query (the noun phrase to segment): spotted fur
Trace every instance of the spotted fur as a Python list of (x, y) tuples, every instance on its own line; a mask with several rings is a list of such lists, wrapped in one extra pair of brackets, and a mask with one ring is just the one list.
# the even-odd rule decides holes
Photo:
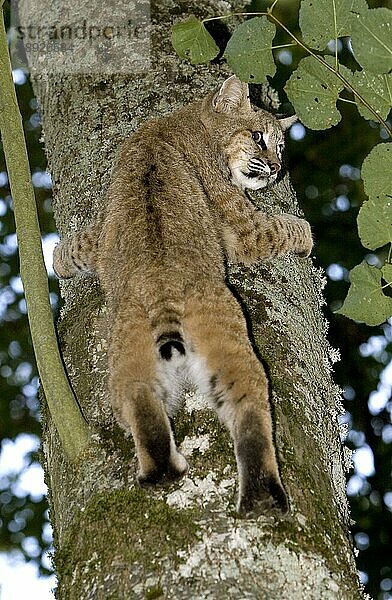
[(132, 432), (139, 463), (139, 480), (143, 483), (155, 483), (166, 477), (181, 477), (187, 469), (186, 461), (176, 448), (170, 424), (188, 386), (195, 386), (210, 399), (211, 404), (233, 437), (239, 473), (238, 510), (243, 513), (263, 511), (275, 506), (285, 512), (289, 505), (280, 479), (274, 445), (266, 374), (251, 346), (242, 309), (226, 285), (225, 259), (248, 264), (291, 251), (301, 256), (308, 256), (313, 245), (308, 222), (291, 215), (267, 215), (256, 209), (245, 193), (244, 189), (260, 189), (275, 182), (280, 169), (284, 130), (293, 122), (293, 118), (280, 121), (265, 111), (253, 109), (249, 103), (247, 86), (232, 76), (217, 91), (167, 117), (146, 123), (123, 144), (107, 197), (104, 214), (98, 222), (70, 238), (64, 238), (55, 249), (54, 266), (59, 277), (71, 277), (78, 273), (96, 272), (106, 294), (111, 321), (111, 338), (108, 353), (111, 398), (115, 415), (126, 430)]

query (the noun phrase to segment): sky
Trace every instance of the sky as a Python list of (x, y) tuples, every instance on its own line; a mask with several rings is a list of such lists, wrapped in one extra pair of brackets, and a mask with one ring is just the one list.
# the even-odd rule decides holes
[(54, 595), (52, 591), (56, 584), (55, 576), (45, 577), (39, 577), (38, 568), (32, 563), (26, 563), (23, 559), (19, 559), (15, 556), (8, 556), (4, 553), (0, 553), (0, 600), (20, 600), (24, 599), (35, 600), (54, 600)]
[[(14, 494), (21, 497), (31, 493), (33, 499), (40, 500), (47, 491), (41, 466), (36, 461), (29, 465), (27, 457), (31, 451), (36, 451), (39, 447), (40, 441), (37, 436), (29, 434), (20, 434), (14, 441), (7, 439), (3, 440), (1, 447), (0, 460), (0, 479), (4, 477), (11, 477), (21, 472), (12, 489)], [(20, 552), (2, 553), (0, 555), (0, 600), (21, 600), (25, 598), (32, 600), (53, 600), (54, 596), (51, 591), (55, 585), (55, 576), (39, 578), (38, 568), (34, 565), (34, 561), (27, 563)], [(35, 538), (27, 537), (23, 541), (24, 548), (32, 556), (39, 552)], [(51, 528), (49, 524), (45, 524), (44, 536), (49, 543), (52, 538)], [(51, 564), (48, 556), (45, 565), (50, 569)]]
[[(54, 600), (52, 590), (56, 584), (55, 577), (40, 577), (34, 561), (27, 563), (21, 553), (8, 553), (0, 552), (0, 600), (21, 600), (25, 598), (32, 600)], [(24, 496), (29, 493), (39, 499), (46, 494), (47, 490), (44, 480), (42, 467), (35, 461), (29, 467), (27, 457), (31, 451), (37, 451), (40, 441), (38, 437), (30, 434), (23, 434), (18, 436), (14, 442), (5, 438), (1, 445), (0, 460), (0, 478), (8, 477), (21, 473), (16, 482), (13, 491), (18, 495)], [(50, 234), (43, 239), (43, 248), (45, 263), (49, 274), (53, 274), (52, 263), (53, 249), (58, 240), (58, 235)], [(30, 555), (34, 555), (34, 538), (26, 538), (25, 542)], [(47, 524), (44, 534), (49, 542), (52, 538), (51, 529)], [(47, 557), (46, 567), (51, 568), (50, 558)], [(19, 282), (15, 280), (14, 285), (18, 286)]]

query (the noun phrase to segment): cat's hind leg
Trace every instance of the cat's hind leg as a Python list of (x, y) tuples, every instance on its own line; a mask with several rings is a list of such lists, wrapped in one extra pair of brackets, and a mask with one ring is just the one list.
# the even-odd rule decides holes
[(109, 356), (109, 385), (114, 413), (124, 429), (132, 434), (139, 465), (138, 481), (142, 484), (156, 483), (164, 477), (174, 479), (183, 476), (187, 469), (187, 461), (177, 450), (169, 420), (164, 404), (158, 393), (158, 367), (159, 357), (147, 313), (143, 307), (128, 304), (117, 313), (113, 328)]
[(256, 356), (249, 341), (245, 319), (238, 303), (225, 285), (213, 287), (210, 283), (205, 289), (189, 292), (187, 297), (183, 324), (185, 336), (190, 340), (193, 350), (206, 366), (206, 372), (202, 376), (202, 385), (205, 386), (205, 378), (209, 377), (209, 392), (212, 404), (221, 419), (229, 429), (234, 442), (239, 478), (239, 492), (237, 510), (243, 514), (264, 512), (276, 507), (284, 513), (288, 511), (288, 501), (280, 479), (273, 440), (272, 422), (268, 394), (268, 382), (263, 368)]

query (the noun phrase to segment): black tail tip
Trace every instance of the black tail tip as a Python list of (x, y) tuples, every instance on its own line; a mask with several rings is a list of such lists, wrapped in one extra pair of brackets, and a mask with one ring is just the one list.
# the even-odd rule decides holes
[(161, 357), (165, 360), (169, 360), (172, 358), (173, 354), (173, 350), (174, 350), (178, 351), (180, 355), (185, 355), (185, 349), (182, 343), (180, 342), (174, 341), (170, 341), (172, 342), (167, 342), (161, 346), (159, 350)]
[(165, 360), (169, 360), (172, 358), (174, 350), (184, 357), (185, 353), (185, 349), (183, 340), (181, 335), (177, 332), (172, 332), (163, 334), (158, 338), (157, 343), (159, 346), (159, 351), (161, 358)]

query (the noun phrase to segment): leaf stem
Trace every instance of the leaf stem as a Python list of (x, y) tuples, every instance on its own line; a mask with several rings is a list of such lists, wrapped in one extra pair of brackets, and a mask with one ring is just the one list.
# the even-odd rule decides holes
[(352, 100), (346, 98), (338, 97), (338, 101), (346, 102), (347, 103), (356, 105), (356, 102)]
[(268, 11), (268, 13), (272, 13), (272, 12), (276, 5), (279, 0), (274, 0), (273, 4), (267, 9)]
[(210, 17), (202, 19), (201, 22), (204, 23), (215, 20), (219, 20), (240, 16), (267, 16), (271, 13), (265, 12), (237, 12), (235, 13), (230, 13), (226, 15), (223, 15), (215, 17)]
[(339, 71), (339, 66), (337, 52), (338, 43), (337, 45), (338, 40), (337, 31), (336, 11), (336, 9), (335, 0), (332, 0), (333, 10), (334, 21), (335, 39), (335, 68), (338, 73)]
[(383, 77), (386, 88), (388, 89), (389, 97), (391, 105), (392, 105), (392, 93), (390, 88), (388, 79), (387, 74), (383, 74)]
[(283, 48), (289, 47), (296, 46), (296, 43), (287, 43), (289, 44), (284, 44), (276, 46), (272, 46), (271, 49), (272, 50)]
[(20, 262), (20, 270), (28, 312), (28, 317), (35, 356), (41, 382), (50, 413), (66, 453), (71, 460), (76, 460), (89, 444), (91, 438), (88, 426), (70, 386), (60, 356), (49, 298), (48, 280), (43, 257), (40, 232), (35, 198), (23, 129), (22, 119), (19, 109), (13, 82), (2, 10), (0, 8), (0, 128), (13, 201)]

